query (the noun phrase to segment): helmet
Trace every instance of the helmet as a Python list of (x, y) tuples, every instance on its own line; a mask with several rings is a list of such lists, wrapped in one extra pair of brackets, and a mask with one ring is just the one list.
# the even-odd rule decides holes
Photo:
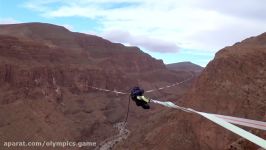
[(131, 95), (132, 99), (134, 99), (138, 96), (142, 96), (144, 94), (144, 90), (139, 87), (135, 86), (137, 87), (134, 87), (131, 91)]

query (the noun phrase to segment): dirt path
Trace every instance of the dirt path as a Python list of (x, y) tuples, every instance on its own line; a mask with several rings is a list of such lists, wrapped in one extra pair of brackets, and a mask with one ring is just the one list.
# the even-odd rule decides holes
[(119, 133), (116, 135), (107, 139), (100, 143), (98, 147), (96, 147), (96, 150), (111, 150), (114, 146), (116, 144), (121, 141), (126, 139), (129, 136), (130, 132), (126, 127), (124, 123), (125, 122), (118, 122), (120, 123), (116, 123), (113, 127), (118, 129)]

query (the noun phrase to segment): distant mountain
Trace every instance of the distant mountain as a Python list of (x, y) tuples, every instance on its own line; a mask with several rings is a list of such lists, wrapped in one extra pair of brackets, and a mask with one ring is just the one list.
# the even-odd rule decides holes
[(194, 72), (201, 72), (204, 68), (196, 64), (189, 62), (178, 62), (180, 63), (167, 64), (166, 67), (171, 70), (180, 71), (186, 71), (191, 72), (189, 71)]
[[(22, 57), (26, 59), (18, 59), (18, 61), (46, 61), (49, 59), (54, 61), (51, 63), (62, 64), (73, 63), (78, 64), (80, 63), (85, 64), (96, 65), (100, 67), (104, 67), (106, 69), (112, 69), (125, 70), (129, 72), (137, 72), (145, 70), (165, 69), (165, 66), (161, 60), (156, 60), (136, 47), (127, 47), (121, 44), (111, 42), (100, 37), (81, 33), (71, 32), (65, 28), (60, 26), (44, 23), (24, 23), (22, 24), (4, 25), (0, 25), (0, 35), (2, 40), (6, 40), (3, 46), (14, 45), (21, 45), (19, 46), (13, 46), (12, 50), (5, 49), (6, 53), (18, 53), (15, 55), (6, 55), (7, 57), (18, 58)], [(47, 57), (53, 57), (53, 59)]]
[[(124, 120), (127, 109), (128, 95), (123, 96), (96, 90), (91, 88), (91, 86), (107, 89), (127, 92), (134, 86), (138, 85), (144, 88), (145, 90), (154, 89), (181, 81), (191, 76), (186, 72), (174, 72), (167, 69), (162, 60), (158, 60), (143, 52), (138, 47), (128, 47), (118, 43), (113, 43), (107, 40), (97, 36), (72, 32), (63, 27), (55, 25), (43, 23), (24, 23), (22, 24), (0, 25), (0, 119), (0, 142), (9, 141), (88, 141), (97, 142), (97, 146), (104, 140), (117, 134), (117, 129), (112, 126)], [(160, 113), (162, 108), (156, 107), (149, 111), (145, 111), (133, 104), (130, 109), (129, 118), (129, 126), (130, 131), (135, 130), (142, 121), (145, 122), (147, 117)], [(162, 90), (147, 94), (151, 97), (163, 98), (182, 97), (188, 88), (189, 81), (186, 86), (174, 87), (167, 91)], [(0, 149), (4, 149), (3, 144)], [(81, 148), (72, 148), (76, 150)]]

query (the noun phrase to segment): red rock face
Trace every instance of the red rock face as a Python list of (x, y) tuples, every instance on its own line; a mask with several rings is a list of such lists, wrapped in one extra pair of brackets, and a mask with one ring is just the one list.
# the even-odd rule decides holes
[[(192, 87), (186, 95), (183, 101), (176, 101), (177, 104), (192, 108), (199, 111), (246, 118), (263, 121), (266, 121), (266, 116), (265, 112), (266, 108), (266, 47), (266, 35), (265, 33), (257, 37), (250, 38), (234, 45), (220, 50), (216, 55), (213, 61), (210, 62), (199, 77), (195, 81)], [(153, 116), (145, 122), (145, 129), (141, 129), (136, 131), (129, 137), (129, 141), (121, 144), (116, 147), (119, 149), (124, 149), (131, 145), (133, 149), (189, 149), (193, 150), (198, 149), (206, 150), (210, 149), (228, 149), (251, 150), (260, 149), (256, 145), (213, 123), (206, 119), (198, 116), (180, 111), (164, 109), (168, 110), (162, 111), (160, 115)], [(243, 128), (265, 139), (266, 135), (263, 131), (250, 128)], [(132, 146), (132, 142), (137, 144)], [(142, 141), (138, 142), (140, 138)]]
[[(265, 121), (266, 100), (265, 102), (266, 93), (266, 34), (259, 35), (261, 36), (248, 39), (231, 47), (226, 47), (217, 53), (214, 60), (210, 62), (195, 84), (188, 96), (186, 103), (186, 105), (201, 111), (209, 112), (258, 120)], [(230, 132), (215, 125), (211, 124), (206, 121), (202, 121), (199, 125), (200, 128), (195, 129), (201, 145), (203, 149), (208, 147), (212, 149), (222, 149), (224, 148), (239, 137)], [(195, 123), (201, 119), (194, 119)], [(257, 147), (250, 143), (249, 143), (253, 147)], [(255, 131), (255, 130), (248, 129), (248, 130)]]
[[(116, 129), (112, 128), (115, 123), (123, 121), (127, 108), (128, 97), (124, 96), (120, 97), (110, 93), (102, 93), (88, 87), (91, 86), (127, 92), (132, 86), (139, 85), (146, 89), (150, 89), (180, 81), (190, 76), (187, 72), (175, 72), (167, 70), (165, 66), (161, 60), (157, 60), (146, 54), (136, 47), (126, 47), (120, 44), (112, 43), (99, 37), (77, 33), (73, 33), (62, 27), (48, 24), (32, 23), (27, 24), (9, 25), (0, 25), (0, 118), (0, 141), (44, 141), (42, 140), (62, 141), (66, 140), (73, 141), (94, 141), (99, 143), (105, 139), (116, 134)], [(145, 121), (147, 116), (160, 112), (162, 108), (156, 108), (148, 112), (145, 112), (135, 106), (131, 106), (129, 130), (133, 130), (141, 121)], [(156, 92), (147, 96), (160, 98), (179, 97), (184, 93), (188, 86), (181, 88), (177, 88), (179, 92), (174, 91), (166, 92)]]

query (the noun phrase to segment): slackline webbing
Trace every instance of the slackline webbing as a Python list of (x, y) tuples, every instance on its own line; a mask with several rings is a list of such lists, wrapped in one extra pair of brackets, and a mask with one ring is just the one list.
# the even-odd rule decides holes
[[(194, 75), (190, 75), (192, 76), (182, 81), (174, 83), (173, 84), (162, 87), (155, 89), (153, 89), (145, 91), (147, 93), (149, 93), (161, 90), (172, 87), (180, 85), (188, 81), (193, 79), (194, 77)], [(129, 93), (123, 92), (115, 90), (111, 90), (102, 88), (100, 88), (93, 86), (87, 86), (90, 88), (100, 91), (109, 92), (117, 94), (126, 95), (131, 93)]]
[(168, 107), (182, 110), (186, 112), (194, 113), (204, 117), (225, 128), (242, 137), (252, 142), (265, 149), (266, 149), (266, 141), (263, 139), (232, 124), (235, 124), (250, 127), (259, 129), (264, 130), (266, 130), (266, 122), (258, 121), (247, 119), (234, 117), (221, 115), (214, 114), (202, 112), (197, 111), (190, 108), (187, 108), (176, 105), (173, 103), (168, 101), (164, 102), (156, 100), (151, 100), (151, 102), (162, 105), (166, 107)]
[[(242, 137), (252, 142), (265, 149), (266, 149), (266, 141), (263, 139), (232, 124), (235, 124), (254, 128), (264, 130), (266, 131), (266, 122), (259, 121), (248, 119), (241, 118), (221, 115), (208, 113), (202, 112), (197, 111), (190, 108), (187, 108), (176, 105), (173, 103), (168, 101), (164, 102), (152, 99), (151, 102), (162, 105), (166, 107), (168, 107), (182, 110), (186, 112), (194, 113), (204, 117), (225, 128)], [(192, 79), (193, 79), (194, 76), (180, 82), (177, 82), (173, 84), (158, 88), (157, 89), (147, 90), (146, 93), (148, 93), (161, 90), (163, 89), (172, 87), (177, 86), (186, 82)], [(127, 95), (131, 93), (122, 92), (115, 90), (110, 90), (96, 87), (92, 86), (89, 86), (90, 88), (101, 91), (114, 93), (116, 94)]]

